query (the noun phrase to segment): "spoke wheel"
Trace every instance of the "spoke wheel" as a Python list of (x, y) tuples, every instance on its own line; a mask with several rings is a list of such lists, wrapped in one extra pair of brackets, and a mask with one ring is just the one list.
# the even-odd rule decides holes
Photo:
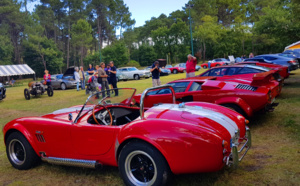
[(108, 122), (105, 121), (106, 117), (104, 116), (100, 116), (103, 117), (98, 119), (101, 120), (103, 124), (110, 126), (112, 126), (113, 122), (112, 114), (111, 113), (104, 105), (99, 104), (97, 105), (93, 108), (93, 109), (92, 113), (94, 121), (99, 125), (101, 125), (96, 117), (95, 112), (96, 108), (103, 107), (107, 112), (109, 114), (110, 120), (109, 124), (105, 124)]
[(177, 74), (177, 70), (175, 68), (173, 71), (174, 74)]
[(24, 89), (24, 95), (26, 100), (30, 100), (30, 94), (28, 89)]

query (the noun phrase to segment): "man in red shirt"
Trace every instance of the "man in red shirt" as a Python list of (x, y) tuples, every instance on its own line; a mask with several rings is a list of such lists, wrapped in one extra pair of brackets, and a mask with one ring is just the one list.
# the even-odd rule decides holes
[(197, 64), (197, 60), (196, 57), (195, 57), (190, 54), (187, 57), (188, 59), (186, 63), (186, 78), (191, 77), (195, 77), (195, 71), (196, 71), (195, 69)]

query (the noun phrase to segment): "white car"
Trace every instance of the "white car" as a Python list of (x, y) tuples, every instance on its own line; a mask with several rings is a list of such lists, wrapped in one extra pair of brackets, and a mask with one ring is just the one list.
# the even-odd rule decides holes
[(151, 77), (151, 75), (150, 71), (146, 70), (140, 70), (135, 67), (121, 67), (123, 68), (118, 68), (118, 69), (124, 77), (124, 79), (133, 79), (137, 80), (141, 78), (147, 78)]

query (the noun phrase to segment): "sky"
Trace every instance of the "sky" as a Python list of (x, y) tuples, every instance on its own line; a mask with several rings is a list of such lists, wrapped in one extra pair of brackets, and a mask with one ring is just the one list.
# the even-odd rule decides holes
[[(129, 7), (129, 10), (132, 14), (132, 19), (135, 19), (136, 22), (135, 27), (143, 26), (145, 23), (145, 21), (149, 20), (153, 17), (157, 17), (163, 13), (167, 15), (167, 16), (172, 12), (178, 10), (182, 10), (182, 9), (188, 1), (189, 0), (123, 0), (125, 4)], [(35, 9), (36, 2), (34, 3), (29, 3), (27, 7), (29, 11), (33, 11), (34, 7)]]
[(157, 17), (163, 13), (167, 15), (167, 16), (172, 12), (178, 10), (182, 10), (182, 9), (188, 1), (189, 0), (123, 0), (125, 4), (129, 7), (129, 11), (132, 13), (132, 19), (135, 19), (136, 22), (135, 27), (143, 26), (145, 23), (145, 21), (150, 20), (152, 16), (153, 17)]

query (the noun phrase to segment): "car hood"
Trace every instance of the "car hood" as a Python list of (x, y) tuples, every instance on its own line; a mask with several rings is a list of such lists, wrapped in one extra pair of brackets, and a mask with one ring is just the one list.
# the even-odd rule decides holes
[[(73, 121), (76, 118), (79, 113), (80, 109), (81, 111), (82, 105), (79, 105), (77, 106), (66, 108), (60, 109), (48, 114), (41, 116), (44, 118), (60, 120), (68, 121), (68, 115), (71, 113), (73, 117)], [(87, 110), (91, 108), (91, 106), (87, 106), (83, 109), (86, 110)]]
[(235, 131), (239, 129), (237, 123), (231, 118), (220, 112), (202, 107), (198, 106), (185, 106), (181, 107), (176, 104), (164, 104), (153, 107), (146, 112), (145, 113), (145, 119), (156, 118), (165, 119), (169, 120), (173, 120), (177, 122), (182, 122), (186, 124), (196, 125), (200, 127), (215, 131), (216, 132), (224, 137), (232, 138), (235, 134)]

